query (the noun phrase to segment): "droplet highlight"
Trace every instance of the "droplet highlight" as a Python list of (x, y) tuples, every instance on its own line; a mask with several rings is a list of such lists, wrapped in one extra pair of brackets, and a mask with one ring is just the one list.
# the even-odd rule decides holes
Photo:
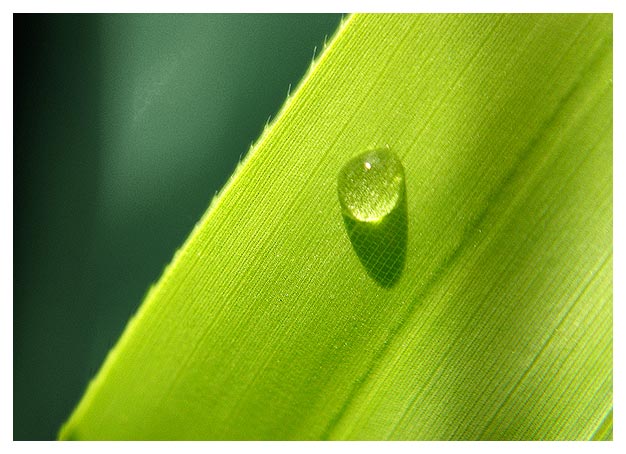
[(406, 208), (406, 193), (404, 168), (399, 158), (390, 149), (376, 149), (368, 151), (353, 158), (344, 165), (338, 176), (338, 195), (345, 226), (354, 250), (368, 274), (383, 287), (391, 287), (399, 278), (404, 266), (408, 233), (408, 226)]
[(390, 150), (381, 149), (369, 151), (358, 156), (347, 162), (340, 172), (338, 186), (339, 198), (344, 214), (360, 222), (379, 222), (396, 208), (402, 197), (405, 188), (404, 171), (401, 161)]

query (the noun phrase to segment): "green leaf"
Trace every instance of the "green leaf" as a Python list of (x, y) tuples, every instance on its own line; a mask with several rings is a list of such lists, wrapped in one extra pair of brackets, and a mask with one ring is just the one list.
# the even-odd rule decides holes
[[(346, 21), (307, 77), (208, 211), (146, 299), (60, 434), (66, 439), (612, 439), (612, 16), (577, 15), (354, 15)], [(352, 158), (368, 150), (386, 147), (401, 159), (405, 171), (407, 236), (400, 276), (387, 286), (371, 276), (385, 261), (364, 259), (346, 230), (337, 192), (339, 170)]]

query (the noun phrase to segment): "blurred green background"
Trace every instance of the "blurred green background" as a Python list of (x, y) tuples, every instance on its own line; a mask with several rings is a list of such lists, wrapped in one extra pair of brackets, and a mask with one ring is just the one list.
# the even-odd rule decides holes
[(284, 101), (290, 84), (294, 89), (310, 65), (315, 46), (320, 53), (326, 36), (329, 40), (341, 21), (340, 15), (14, 15), (14, 439), (54, 439), (62, 422), (66, 419), (143, 298), (235, 168), (262, 131), (270, 115), (275, 116)]

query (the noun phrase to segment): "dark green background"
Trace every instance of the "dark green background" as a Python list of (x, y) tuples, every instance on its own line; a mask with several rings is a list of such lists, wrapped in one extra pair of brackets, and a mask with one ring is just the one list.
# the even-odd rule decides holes
[(66, 419), (149, 288), (172, 257), (253, 142), (257, 139), (270, 115), (275, 115), (286, 97), (289, 84), (295, 87), (310, 65), (315, 45), (319, 52), (326, 36), (331, 37), (340, 22), (341, 15), (14, 15), (14, 439), (54, 439), (62, 422)]

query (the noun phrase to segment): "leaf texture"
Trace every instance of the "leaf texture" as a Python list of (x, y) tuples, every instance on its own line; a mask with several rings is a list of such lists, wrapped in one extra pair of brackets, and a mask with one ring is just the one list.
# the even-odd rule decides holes
[[(470, 15), (350, 15), (290, 100), (212, 205), (130, 323), (59, 436), (64, 439), (612, 439), (612, 15)], [(405, 169), (408, 231), (403, 272), (393, 287), (383, 287), (369, 276), (353, 249), (343, 223), (337, 195), (337, 177), (343, 164), (356, 154), (386, 146), (401, 158)]]

